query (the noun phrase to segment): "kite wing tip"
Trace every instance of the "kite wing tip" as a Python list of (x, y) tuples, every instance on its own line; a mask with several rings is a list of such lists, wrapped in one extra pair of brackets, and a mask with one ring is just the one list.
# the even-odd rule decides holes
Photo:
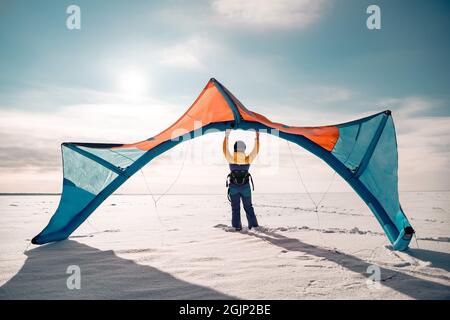
[(38, 236), (35, 236), (31, 241), (31, 243), (35, 245), (40, 244), (38, 240)]

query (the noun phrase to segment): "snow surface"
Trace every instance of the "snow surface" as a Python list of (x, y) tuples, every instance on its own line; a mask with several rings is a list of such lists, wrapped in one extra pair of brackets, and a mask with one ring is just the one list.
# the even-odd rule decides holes
[[(316, 214), (306, 194), (254, 194), (254, 204), (260, 225), (264, 226), (261, 231), (226, 232), (230, 221), (230, 209), (225, 195), (167, 195), (160, 199), (156, 209), (150, 195), (113, 195), (66, 241), (42, 246), (29, 245), (30, 239), (46, 225), (58, 204), (59, 196), (0, 196), (0, 299), (270, 299), (450, 299), (450, 192), (410, 192), (401, 194), (402, 205), (417, 233), (417, 243), (414, 238), (407, 252), (393, 252), (380, 226), (365, 204), (353, 193), (329, 193)], [(68, 290), (66, 283), (69, 276), (66, 272), (69, 265), (78, 265), (81, 271), (81, 290)], [(372, 281), (373, 273), (374, 268), (379, 268), (381, 282)], [(322, 194), (313, 194), (317, 202)], [(242, 212), (244, 226), (247, 220)]]

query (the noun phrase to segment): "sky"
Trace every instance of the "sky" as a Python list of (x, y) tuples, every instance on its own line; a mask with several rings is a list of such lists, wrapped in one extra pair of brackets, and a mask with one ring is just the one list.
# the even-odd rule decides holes
[[(1, 0), (0, 8), (0, 192), (60, 192), (62, 184), (60, 145), (62, 141), (80, 141), (126, 143), (143, 140), (160, 132), (176, 120), (192, 103), (210, 78), (217, 78), (249, 108), (274, 120), (293, 125), (326, 125), (349, 121), (387, 109), (392, 109), (397, 131), (399, 151), (399, 191), (450, 190), (450, 62), (449, 21), (450, 5), (448, 1), (281, 0), (275, 1), (248, 0), (180, 1), (39, 1)], [(133, 178), (117, 192), (147, 193), (144, 176), (155, 192), (165, 192), (174, 180), (173, 193), (222, 193), (228, 169), (221, 153), (222, 134), (216, 133), (178, 146), (146, 167), (143, 174)], [(262, 151), (252, 169), (259, 192), (305, 192), (294, 166), (294, 160), (310, 192), (322, 193), (330, 186), (331, 192), (351, 191), (348, 186), (317, 158), (296, 146), (289, 149), (285, 141), (262, 135)], [(381, 30), (369, 30), (366, 25), (368, 5), (377, 4), (381, 10)], [(78, 5), (81, 11), (80, 29), (69, 30), (66, 25), (68, 5)], [(232, 132), (232, 139), (244, 139), (251, 146), (254, 138), (250, 132)]]

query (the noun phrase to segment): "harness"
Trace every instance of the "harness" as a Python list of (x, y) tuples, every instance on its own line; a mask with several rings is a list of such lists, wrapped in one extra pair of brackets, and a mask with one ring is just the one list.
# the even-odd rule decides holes
[(250, 182), (251, 182), (253, 192), (254, 190), (254, 183), (251, 175), (248, 170), (231, 170), (226, 179), (227, 195), (228, 200), (231, 202), (230, 193), (230, 188), (233, 184), (238, 186), (242, 186)]

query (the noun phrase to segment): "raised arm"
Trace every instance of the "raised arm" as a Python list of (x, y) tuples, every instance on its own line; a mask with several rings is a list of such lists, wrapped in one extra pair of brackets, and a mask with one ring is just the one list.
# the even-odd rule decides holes
[(259, 150), (259, 133), (260, 132), (256, 131), (255, 143), (253, 149), (248, 156), (248, 163), (252, 163), (258, 154)]
[(230, 153), (229, 151), (228, 144), (230, 131), (228, 128), (225, 132), (225, 137), (223, 143), (223, 153), (226, 159), (229, 163), (233, 163), (233, 157)]

